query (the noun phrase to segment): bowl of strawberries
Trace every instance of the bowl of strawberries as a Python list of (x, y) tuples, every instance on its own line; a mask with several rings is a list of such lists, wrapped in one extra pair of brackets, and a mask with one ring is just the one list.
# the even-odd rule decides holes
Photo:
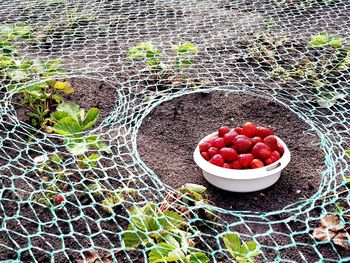
[(281, 172), (288, 164), (291, 158), (289, 150), (283, 140), (276, 136), (272, 130), (266, 127), (258, 126), (251, 122), (247, 122), (243, 126), (232, 129), (226, 126), (221, 127), (215, 132), (204, 137), (198, 144), (194, 152), (194, 160), (201, 169), (206, 180), (213, 185), (224, 190), (235, 192), (251, 192), (264, 189), (274, 184), (280, 178)]

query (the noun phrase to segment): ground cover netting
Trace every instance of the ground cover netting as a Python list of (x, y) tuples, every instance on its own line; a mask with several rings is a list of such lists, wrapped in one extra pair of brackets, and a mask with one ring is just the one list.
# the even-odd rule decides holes
[[(350, 260), (348, 227), (349, 211), (348, 175), (349, 165), (346, 151), (349, 147), (349, 72), (350, 62), (349, 27), (349, 2), (336, 0), (272, 1), (88, 1), (40, 0), (34, 1), (4, 1), (0, 3), (1, 36), (0, 40), (1, 118), (0, 259), (28, 262), (147, 262), (230, 262), (234, 260), (244, 262), (311, 262), (346, 261)], [(260, 193), (246, 194), (244, 198), (218, 190), (209, 189), (208, 201), (180, 187), (185, 174), (197, 174), (189, 160), (175, 180), (166, 177), (179, 159), (168, 160), (155, 153), (168, 154), (166, 150), (156, 147), (168, 147), (155, 139), (167, 138), (173, 152), (191, 155), (198, 140), (224, 121), (233, 126), (242, 124), (255, 109), (262, 109), (255, 118), (278, 129), (288, 139), (294, 154), (303, 149), (293, 165), (279, 184)], [(209, 111), (219, 105), (233, 108), (242, 115), (232, 119), (222, 119), (208, 115), (214, 122), (203, 122), (195, 106), (202, 107), (205, 102)], [(250, 252), (233, 253), (222, 239), (229, 232), (238, 234), (240, 239), (255, 248)], [(189, 145), (166, 137), (192, 133), (191, 125), (206, 123), (207, 128), (195, 129)], [(59, 122), (71, 113), (75, 126), (64, 126)], [(168, 164), (154, 167), (155, 161), (144, 156), (153, 155)], [(60, 106), (63, 99), (74, 102), (66, 111)], [(275, 207), (273, 194), (268, 201), (259, 197), (269, 195), (269, 191), (276, 195)], [(187, 123), (191, 111), (200, 118)], [(302, 196), (297, 190), (305, 183), (308, 187)], [(225, 196), (224, 205), (215, 202), (221, 194)], [(56, 90), (58, 96), (46, 96), (49, 89)], [(332, 216), (333, 224), (325, 223), (325, 215)], [(290, 129), (290, 134), (276, 120), (275, 116)], [(47, 113), (61, 110), (54, 118)], [(175, 132), (155, 131), (151, 127)], [(300, 135), (290, 135), (297, 132), (300, 124)], [(229, 110), (218, 113), (235, 114)], [(163, 117), (167, 125), (160, 125)], [(28, 115), (34, 108), (39, 111)]]

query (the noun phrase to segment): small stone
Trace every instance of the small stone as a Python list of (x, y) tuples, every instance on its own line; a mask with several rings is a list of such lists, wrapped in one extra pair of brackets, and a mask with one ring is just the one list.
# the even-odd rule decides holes
[(297, 190), (296, 193), (299, 194), (301, 193), (301, 190)]

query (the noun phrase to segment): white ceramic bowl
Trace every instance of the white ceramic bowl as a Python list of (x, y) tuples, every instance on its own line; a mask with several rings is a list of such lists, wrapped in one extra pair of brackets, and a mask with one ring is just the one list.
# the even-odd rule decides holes
[(221, 189), (233, 192), (252, 192), (264, 189), (274, 184), (279, 179), (281, 172), (288, 164), (291, 158), (289, 149), (283, 141), (276, 136), (279, 142), (284, 148), (284, 153), (280, 159), (272, 164), (261, 168), (240, 170), (223, 168), (212, 164), (205, 160), (201, 155), (199, 149), (199, 144), (210, 139), (218, 133), (215, 132), (202, 139), (197, 146), (194, 152), (194, 160), (201, 169), (206, 180), (213, 185)]

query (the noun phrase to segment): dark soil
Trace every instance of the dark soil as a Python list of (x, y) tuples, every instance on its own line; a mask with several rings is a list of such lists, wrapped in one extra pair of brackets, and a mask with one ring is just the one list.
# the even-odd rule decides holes
[[(303, 133), (310, 127), (286, 108), (274, 102), (244, 95), (229, 95), (221, 93), (198, 94), (178, 98), (159, 106), (145, 119), (138, 136), (138, 151), (148, 166), (155, 171), (163, 182), (175, 188), (187, 182), (201, 183), (208, 187), (209, 199), (219, 206), (230, 210), (275, 211), (315, 193), (321, 180), (317, 170), (324, 170), (324, 158), (319, 145), (319, 138), (311, 132)], [(214, 86), (230, 85), (235, 82), (270, 85), (265, 74), (272, 69), (259, 63), (241, 58), (240, 54), (248, 52), (246, 44), (240, 44), (240, 40), (262, 30), (270, 30), (276, 33), (288, 33), (292, 41), (303, 38), (302, 45), (306, 44), (311, 36), (322, 30), (347, 36), (349, 32), (349, 11), (347, 1), (335, 0), (330, 5), (316, 4), (304, 11), (294, 7), (293, 1), (286, 1), (285, 5), (277, 7), (274, 0), (239, 0), (199, 1), (195, 3), (173, 1), (162, 3), (152, 0), (124, 1), (101, 1), (97, 4), (78, 0), (67, 5), (82, 10), (94, 10), (97, 19), (70, 32), (60, 27), (55, 29), (52, 43), (45, 41), (38, 46), (31, 44), (23, 44), (23, 50), (29, 58), (60, 58), (67, 70), (88, 76), (101, 76), (133, 88), (144, 95), (145, 87), (137, 77), (139, 70), (126, 57), (127, 50), (136, 43), (151, 41), (167, 47), (176, 42), (192, 41), (199, 46), (198, 64), (194, 66), (194, 76), (209, 80)], [(102, 255), (122, 248), (118, 233), (128, 225), (126, 209), (117, 209), (115, 218), (105, 214), (100, 205), (101, 199), (92, 202), (79, 200), (75, 196), (80, 190), (72, 191), (68, 203), (61, 209), (53, 211), (33, 203), (27, 197), (37, 189), (39, 177), (35, 178), (28, 172), (30, 151), (26, 152), (28, 130), (5, 118), (0, 123), (2, 138), (0, 152), (1, 179), (0, 210), (0, 261), (13, 259), (25, 262), (74, 262), (81, 257), (84, 251), (99, 247)], [(249, 194), (234, 194), (217, 189), (207, 183), (191, 158), (196, 144), (202, 137), (223, 125), (238, 126), (249, 120), (271, 127), (288, 145), (292, 153), (292, 161), (283, 172), (280, 180), (273, 186), (263, 191)], [(261, 234), (257, 241), (264, 246), (263, 250), (267, 260), (259, 258), (258, 262), (277, 261), (309, 262), (339, 260), (350, 256), (349, 252), (336, 248), (329, 244), (316, 246), (309, 230), (318, 225), (317, 219), (325, 210), (315, 209), (300, 216), (294, 222), (284, 223), (282, 214), (266, 219), (274, 221), (281, 219), (282, 223), (268, 224), (263, 217), (254, 218), (248, 224), (244, 218), (240, 226), (233, 226), (230, 230), (250, 235)], [(161, 191), (146, 181), (147, 175), (129, 166), (135, 160), (126, 161), (125, 154), (131, 159), (129, 140), (116, 129), (106, 135), (115, 148), (112, 160), (114, 167), (109, 175), (104, 177), (113, 188), (120, 186), (122, 173), (126, 175), (133, 173), (145, 184), (137, 189), (144, 201), (149, 200)], [(0, 11), (0, 20), (6, 23), (23, 21), (34, 26), (51, 24), (56, 18), (62, 18), (66, 7), (62, 4), (39, 6), (37, 2), (19, 1), (3, 1)], [(97, 107), (101, 109), (100, 123), (116, 106), (116, 93), (113, 87), (96, 80), (75, 77), (71, 81), (76, 92), (68, 98), (78, 103), (84, 108)], [(341, 111), (319, 113), (317, 122), (334, 127), (337, 121), (343, 130), (348, 116), (340, 104)], [(119, 262), (146, 262), (146, 252), (121, 250), (116, 256)], [(206, 236), (205, 242), (198, 242), (198, 246), (208, 251), (218, 249), (218, 243), (215, 237), (219, 230), (199, 228)], [(230, 215), (220, 215), (224, 232), (234, 220)], [(133, 114), (137, 114), (137, 106), (129, 93), (127, 102)], [(215, 254), (217, 261), (226, 263), (230, 260), (220, 252)], [(24, 110), (16, 110), (17, 118), (28, 123)], [(30, 144), (38, 152), (52, 146), (52, 140), (47, 147)], [(272, 29), (268, 29), (266, 23), (269, 19), (277, 24)], [(295, 59), (291, 48), (286, 48), (288, 55)], [(285, 91), (290, 95), (299, 90), (293, 88)], [(277, 94), (283, 96), (283, 90), (273, 89)], [(300, 100), (288, 97), (296, 105)], [(104, 163), (102, 169), (108, 168)]]
[[(270, 211), (279, 210), (286, 206), (303, 198), (308, 198), (317, 190), (321, 180), (318, 171), (325, 168), (323, 155), (319, 145), (319, 139), (315, 134), (307, 133), (309, 126), (288, 109), (281, 105), (265, 99), (239, 94), (211, 93), (207, 94), (202, 93), (183, 96), (158, 106), (145, 120), (139, 131), (138, 140), (138, 151), (143, 160), (160, 178), (164, 183), (176, 188), (186, 183), (192, 183), (203, 184), (208, 188), (209, 198), (217, 206), (230, 210), (259, 211)], [(194, 162), (192, 156), (197, 143), (200, 139), (224, 125), (236, 127), (248, 121), (251, 121), (260, 125), (270, 127), (280, 137), (285, 141), (291, 151), (292, 159), (290, 163), (282, 173), (280, 180), (274, 185), (262, 191), (251, 193), (232, 193), (218, 189), (206, 182), (201, 171)]]
[[(1, 169), (0, 181), (2, 186), (0, 205), (5, 208), (0, 212), (0, 222), (3, 223), (6, 215), (6, 232), (2, 232), (1, 242), (13, 250), (0, 247), (0, 260), (18, 259), (15, 252), (18, 247), (27, 247), (30, 242), (33, 246), (33, 256), (29, 250), (21, 252), (20, 259), (24, 262), (33, 262), (34, 258), (38, 262), (47, 262), (53, 259), (49, 254), (45, 253), (40, 249), (48, 251), (54, 249), (58, 250), (64, 246), (69, 249), (70, 253), (58, 253), (54, 255), (54, 260), (58, 262), (71, 262), (80, 258), (80, 250), (89, 248), (91, 241), (86, 237), (95, 232), (94, 241), (107, 249), (112, 249), (111, 244), (118, 246), (119, 238), (111, 234), (102, 235), (98, 233), (104, 228), (115, 233), (127, 227), (127, 221), (120, 219), (107, 219), (108, 215), (101, 206), (102, 199), (91, 200), (84, 195), (84, 190), (88, 184), (86, 180), (87, 174), (77, 179), (72, 178), (67, 181), (70, 186), (75, 183), (75, 194), (64, 193), (68, 202), (63, 209), (57, 209), (53, 212), (44, 205), (38, 205), (29, 195), (38, 190), (43, 180), (43, 175), (33, 171), (26, 173), (25, 179), (19, 176), (22, 168), (34, 166), (29, 160), (45, 152), (52, 152), (56, 150), (63, 154), (67, 152), (62, 145), (62, 141), (57, 139), (49, 140), (44, 139), (39, 143), (28, 144), (28, 136), (35, 133), (34, 129), (26, 130), (4, 115), (4, 124), (1, 124), (3, 143), (6, 149), (2, 149), (0, 161)], [(99, 108), (101, 112), (96, 127), (113, 111), (117, 97), (117, 93), (114, 87), (104, 82), (86, 78), (72, 78), (68, 80), (76, 92), (66, 97), (66, 101), (73, 101), (86, 109), (93, 107)], [(27, 109), (20, 106), (21, 98), (16, 94), (14, 99), (17, 118), (21, 121), (31, 124), (26, 114)], [(74, 228), (74, 234), (60, 241), (59, 236), (70, 232), (70, 227)], [(118, 214), (127, 218), (125, 209), (119, 209)], [(20, 211), (21, 218), (14, 217), (16, 211)], [(42, 236), (38, 235), (38, 227), (41, 226)], [(52, 224), (54, 216), (57, 217), (57, 222)], [(80, 217), (81, 213), (87, 216), (86, 218)], [(97, 225), (96, 220), (101, 220)], [(16, 240), (16, 244), (10, 239)], [(71, 204), (81, 204), (76, 206)]]

